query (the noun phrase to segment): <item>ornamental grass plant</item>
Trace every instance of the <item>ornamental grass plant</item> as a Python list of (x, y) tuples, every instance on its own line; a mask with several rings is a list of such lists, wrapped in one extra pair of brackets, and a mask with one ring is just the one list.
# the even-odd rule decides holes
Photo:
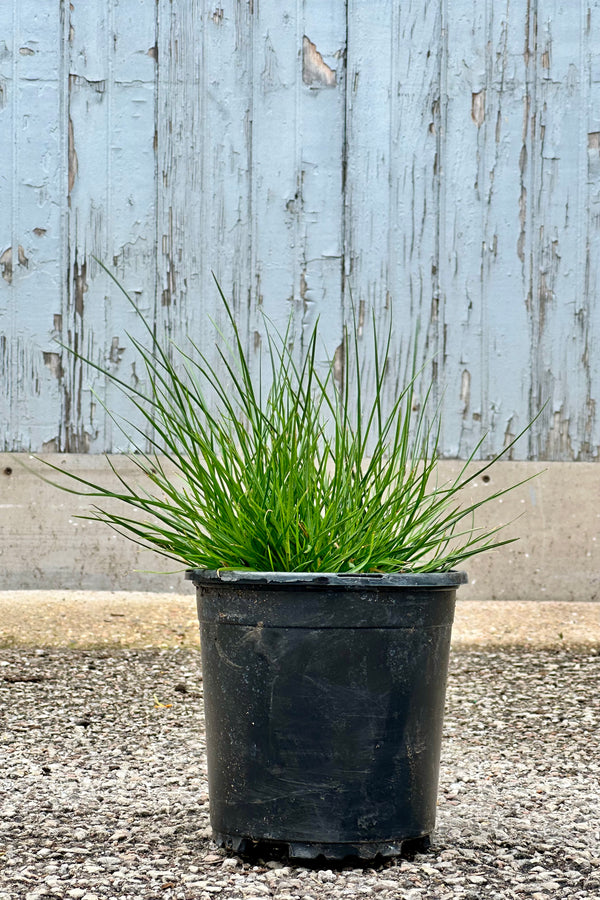
[(384, 385), (391, 361), (391, 326), (382, 340), (373, 321), (374, 386), (367, 401), (356, 319), (343, 336), (344, 373), (341, 385), (335, 380), (333, 362), (323, 369), (320, 358), (318, 321), (298, 362), (289, 346), (290, 332), (281, 334), (265, 319), (268, 387), (263, 390), (261, 379), (254, 376), (232, 308), (217, 285), (234, 338), (228, 342), (216, 329), (217, 359), (212, 363), (191, 340), (187, 348), (161, 343), (132, 298), (105, 268), (140, 316), (148, 337), (147, 344), (128, 336), (143, 360), (147, 390), (138, 389), (92, 361), (82, 358), (118, 387), (142, 423), (141, 427), (113, 417), (134, 450), (129, 456), (142, 478), (128, 479), (107, 459), (114, 475), (113, 487), (106, 487), (48, 463), (69, 480), (52, 481), (67, 491), (94, 498), (89, 517), (104, 522), (138, 543), (193, 568), (286, 572), (405, 573), (448, 571), (475, 554), (511, 542), (498, 536), (503, 524), (487, 530), (477, 527), (476, 510), (519, 485), (489, 493), (477, 502), (461, 503), (464, 490), (510, 450), (527, 428), (496, 456), (473, 467), (484, 438), (479, 442), (454, 479), (440, 484), (437, 466), (441, 422), (439, 408), (432, 408), (431, 388), (416, 403), (416, 352), (408, 379), (387, 411), (383, 401)]

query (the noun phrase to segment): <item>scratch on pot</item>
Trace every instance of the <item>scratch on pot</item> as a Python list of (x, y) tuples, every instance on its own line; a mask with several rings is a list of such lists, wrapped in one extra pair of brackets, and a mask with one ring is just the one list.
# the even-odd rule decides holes
[(232, 661), (227, 654), (220, 645), (218, 641), (216, 641), (215, 644), (216, 649), (220, 658), (224, 661), (226, 665), (232, 668), (239, 669), (245, 668), (243, 666)]
[(256, 645), (261, 643), (264, 626), (262, 622), (258, 622), (257, 625), (249, 629), (242, 640), (243, 643), (252, 643)]
[(249, 797), (245, 798), (247, 803), (254, 805), (258, 805), (269, 804), (274, 802), (291, 798), (304, 797), (311, 795), (319, 795), (322, 789), (319, 785), (314, 787), (307, 788), (300, 790), (287, 792), (271, 796), (257, 797)]

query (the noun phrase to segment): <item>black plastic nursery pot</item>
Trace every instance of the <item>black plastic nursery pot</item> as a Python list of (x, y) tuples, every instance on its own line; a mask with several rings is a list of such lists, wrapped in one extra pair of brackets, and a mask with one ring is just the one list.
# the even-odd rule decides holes
[(190, 570), (186, 576), (196, 585), (204, 682), (210, 814), (215, 841), (242, 854), (257, 847), (282, 851), (297, 859), (391, 856), (426, 845), (435, 822), (444, 704), (456, 588), (467, 580), (464, 572), (411, 575), (358, 576)]

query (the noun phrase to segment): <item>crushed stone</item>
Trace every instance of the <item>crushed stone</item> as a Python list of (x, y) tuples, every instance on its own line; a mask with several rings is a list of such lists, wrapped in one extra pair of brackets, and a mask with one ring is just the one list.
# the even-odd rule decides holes
[(0, 650), (0, 900), (67, 898), (74, 900), (208, 900), (221, 897), (231, 900), (300, 900), (370, 896), (408, 900), (589, 900), (600, 896), (600, 695), (600, 653), (597, 645), (549, 648), (525, 646), (455, 647), (452, 655), (444, 733), (437, 826), (429, 852), (365, 867), (349, 861), (342, 866), (303, 867), (275, 860), (241, 860), (216, 848), (211, 842), (202, 709), (202, 679), (199, 653), (189, 649), (75, 649), (17, 646)]

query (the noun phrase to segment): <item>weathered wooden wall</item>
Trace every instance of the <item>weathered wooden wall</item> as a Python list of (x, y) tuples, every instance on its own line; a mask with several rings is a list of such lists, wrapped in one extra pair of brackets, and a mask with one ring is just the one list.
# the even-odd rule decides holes
[(135, 383), (144, 377), (126, 332), (139, 333), (139, 325), (91, 256), (106, 260), (161, 330), (181, 342), (187, 333), (208, 350), (214, 340), (210, 317), (221, 317), (211, 269), (231, 296), (252, 352), (260, 345), (261, 310), (282, 324), (293, 311), (296, 342), (319, 314), (329, 354), (335, 353), (352, 296), (363, 313), (372, 307), (383, 321), (392, 311), (400, 349), (420, 322), (423, 358), (444, 408), (443, 453), (464, 458), (485, 431), (484, 454), (499, 449), (547, 399), (550, 405), (513, 457), (596, 461), (599, 447), (600, 326), (600, 0), (435, 0), (182, 0), (3, 0), (0, 9), (0, 450), (115, 451), (127, 445), (101, 406), (120, 411), (119, 395), (61, 349), (56, 339), (110, 365)]

